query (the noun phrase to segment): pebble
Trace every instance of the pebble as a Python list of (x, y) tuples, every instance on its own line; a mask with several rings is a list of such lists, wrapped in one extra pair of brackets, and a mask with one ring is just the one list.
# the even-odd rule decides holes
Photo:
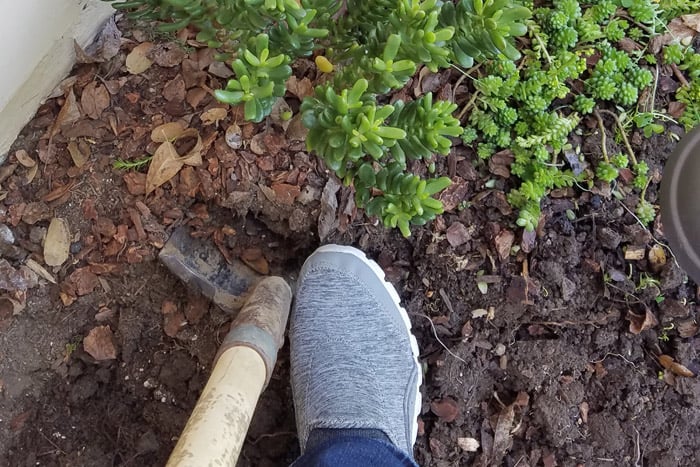
[(29, 238), (32, 243), (38, 244), (42, 244), (47, 232), (47, 228), (43, 227), (36, 226), (31, 228), (29, 235)]
[(14, 234), (6, 224), (0, 223), (0, 241), (5, 243), (8, 244), (14, 244), (15, 240)]

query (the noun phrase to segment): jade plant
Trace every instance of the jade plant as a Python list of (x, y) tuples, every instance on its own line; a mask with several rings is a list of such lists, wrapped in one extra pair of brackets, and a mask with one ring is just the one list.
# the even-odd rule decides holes
[(217, 58), (231, 66), (235, 76), (215, 95), (220, 101), (234, 105), (242, 104), (246, 120), (260, 122), (269, 114), (276, 100), (285, 95), (285, 83), (292, 73), (291, 66), (296, 58), (314, 56), (319, 71), (328, 74), (312, 95), (301, 103), (302, 122), (309, 130), (307, 145), (347, 184), (354, 184), (358, 205), (408, 237), (411, 224), (424, 224), (443, 211), (442, 203), (434, 197), (450, 183), (448, 178), (423, 179), (407, 170), (411, 161), (422, 160), (428, 162), (437, 154), (448, 155), (453, 139), (464, 132), (459, 120), (452, 115), (456, 108), (454, 103), (436, 100), (429, 94), (408, 102), (399, 100), (387, 105), (385, 95), (404, 86), (421, 66), (433, 71), (457, 65), (465, 67), (488, 60), (514, 60), (521, 57), (513, 38), (526, 34), (530, 10), (513, 0), (461, 0), (457, 1), (419, 0), (126, 0), (114, 4), (115, 8), (127, 10), (132, 18), (161, 21), (161, 30), (173, 31), (189, 26), (198, 31), (196, 39), (218, 50)]

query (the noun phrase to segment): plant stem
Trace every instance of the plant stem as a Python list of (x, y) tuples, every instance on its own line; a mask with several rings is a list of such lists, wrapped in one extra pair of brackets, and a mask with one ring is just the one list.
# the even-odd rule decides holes
[(607, 142), (606, 130), (602, 118), (597, 110), (594, 110), (593, 113), (597, 120), (598, 124), (601, 134), (601, 148), (603, 157), (606, 163), (610, 163), (606, 148)]
[(602, 112), (612, 116), (614, 119), (619, 130), (625, 146), (628, 152), (629, 157), (633, 165), (637, 165), (637, 160), (633, 151), (630, 144), (623, 126), (622, 125), (617, 114), (611, 111), (603, 109), (600, 109), (600, 112)]

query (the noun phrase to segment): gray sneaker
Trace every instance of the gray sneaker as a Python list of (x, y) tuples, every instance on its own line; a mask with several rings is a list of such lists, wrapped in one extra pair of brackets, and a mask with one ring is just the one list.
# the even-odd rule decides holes
[(311, 431), (315, 429), (364, 429), (381, 430), (392, 443), (412, 457), (417, 431), (417, 418), (421, 404), (420, 388), (422, 375), (418, 359), (418, 348), (407, 313), (400, 305), (400, 298), (392, 285), (384, 280), (385, 275), (379, 266), (354, 247), (327, 245), (315, 251), (306, 261), (300, 273), (295, 304), (292, 312), (290, 330), (291, 354), (291, 376), (299, 441), (303, 453)]

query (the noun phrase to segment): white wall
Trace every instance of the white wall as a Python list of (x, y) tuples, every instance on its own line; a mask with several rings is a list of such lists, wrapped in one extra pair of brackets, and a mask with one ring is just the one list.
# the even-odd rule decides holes
[(113, 12), (110, 4), (97, 0), (0, 0), (0, 164), (4, 159), (7, 151), (21, 129), (31, 118), (38, 107), (54, 88), (69, 72), (74, 62), (74, 38), (84, 47), (91, 42), (103, 23)]

